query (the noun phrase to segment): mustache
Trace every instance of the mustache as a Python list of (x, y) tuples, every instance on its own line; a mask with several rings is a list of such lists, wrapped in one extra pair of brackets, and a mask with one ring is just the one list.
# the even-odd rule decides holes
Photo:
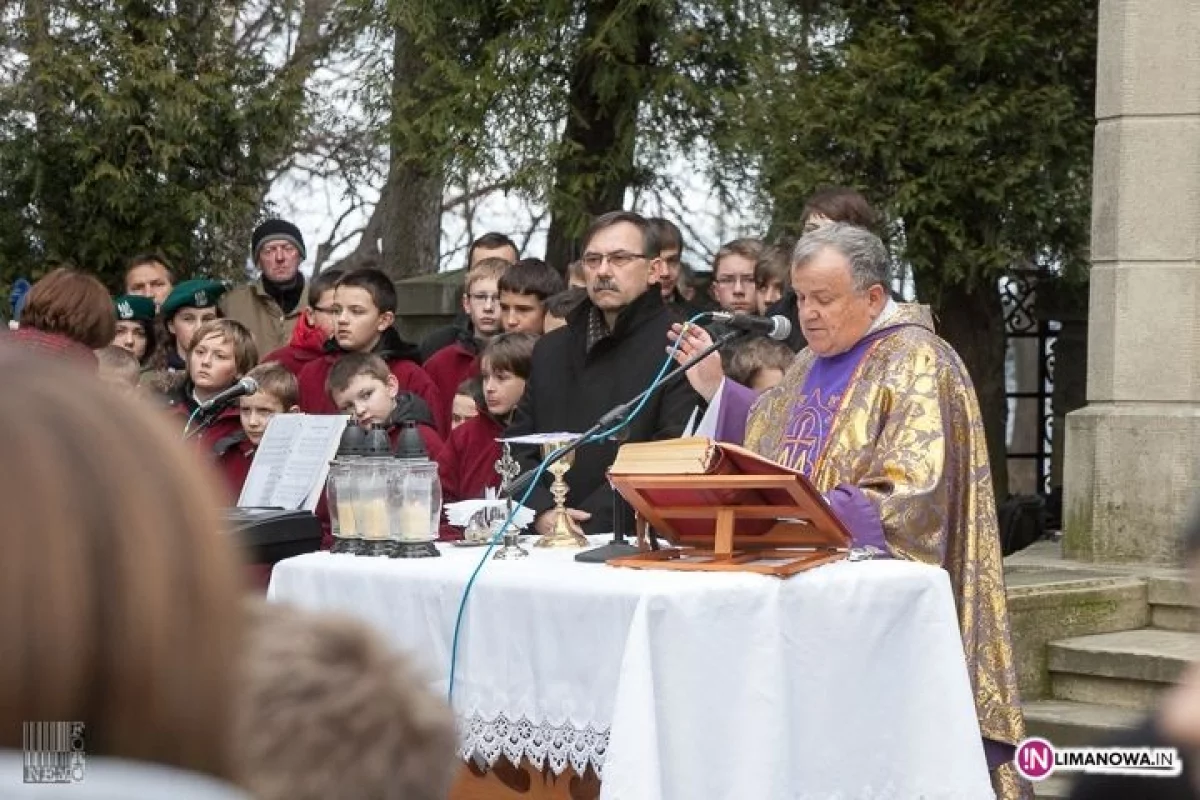
[(598, 278), (593, 282), (592, 291), (611, 290), (618, 290), (617, 284), (613, 280), (602, 278)]

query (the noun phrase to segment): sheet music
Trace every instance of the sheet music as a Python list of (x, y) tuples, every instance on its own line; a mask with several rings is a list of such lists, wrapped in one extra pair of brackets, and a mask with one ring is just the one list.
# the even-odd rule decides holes
[(563, 432), (556, 433), (536, 433), (515, 437), (498, 439), (498, 441), (513, 444), (535, 444), (540, 445), (545, 443), (562, 442), (568, 442), (577, 438), (579, 434)]
[(276, 414), (271, 420), (257, 449), (238, 503), (239, 507), (274, 507), (292, 510), (314, 510), (320, 498), (329, 469), (329, 462), (335, 457), (348, 417), (338, 415)]

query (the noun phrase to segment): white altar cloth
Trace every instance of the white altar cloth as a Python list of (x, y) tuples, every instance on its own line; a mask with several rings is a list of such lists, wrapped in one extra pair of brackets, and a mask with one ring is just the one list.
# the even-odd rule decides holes
[[(947, 574), (935, 567), (889, 560), (831, 564), (785, 580), (749, 573), (691, 573), (635, 570), (573, 562), (574, 551), (529, 550), (530, 559), (487, 562), (473, 586), (460, 635), (453, 705), (462, 727), (464, 756), (476, 752), (493, 762), (501, 753), (555, 768), (594, 766), (602, 777), (602, 798), (622, 800), (798, 800), (802, 798), (991, 798), (991, 790)], [(424, 666), (435, 692), (447, 691), (452, 634), (463, 588), (484, 550), (440, 545), (443, 558), (406, 561), (314, 553), (277, 564), (268, 596), (307, 608), (348, 612), (372, 624)]]

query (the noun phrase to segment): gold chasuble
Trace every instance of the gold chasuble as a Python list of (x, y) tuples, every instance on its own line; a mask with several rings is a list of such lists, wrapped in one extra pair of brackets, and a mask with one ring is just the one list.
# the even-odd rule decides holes
[[(843, 484), (858, 488), (877, 509), (887, 544), (894, 556), (942, 566), (952, 582), (966, 658), (983, 738), (1016, 746), (1024, 736), (1006, 604), (997, 518), (984, 430), (971, 380), (958, 354), (933, 332), (931, 316), (924, 306), (901, 304), (872, 335), (839, 397), (807, 398), (805, 382), (818, 359), (807, 349), (798, 354), (780, 384), (756, 399), (746, 423), (745, 446), (764, 456), (805, 472), (824, 494)], [(993, 782), (1001, 797), (1019, 797), (1027, 788), (1010, 763), (993, 773)], [(798, 409), (828, 406), (823, 423), (804, 419)]]

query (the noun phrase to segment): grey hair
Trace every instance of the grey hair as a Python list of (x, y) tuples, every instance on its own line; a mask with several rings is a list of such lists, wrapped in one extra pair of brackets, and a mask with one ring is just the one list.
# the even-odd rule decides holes
[(890, 284), (890, 267), (887, 251), (879, 237), (864, 228), (850, 224), (834, 222), (823, 226), (802, 236), (795, 245), (792, 260), (792, 269), (803, 266), (827, 248), (832, 248), (849, 260), (852, 279), (856, 290), (863, 291), (878, 283), (886, 289)]

